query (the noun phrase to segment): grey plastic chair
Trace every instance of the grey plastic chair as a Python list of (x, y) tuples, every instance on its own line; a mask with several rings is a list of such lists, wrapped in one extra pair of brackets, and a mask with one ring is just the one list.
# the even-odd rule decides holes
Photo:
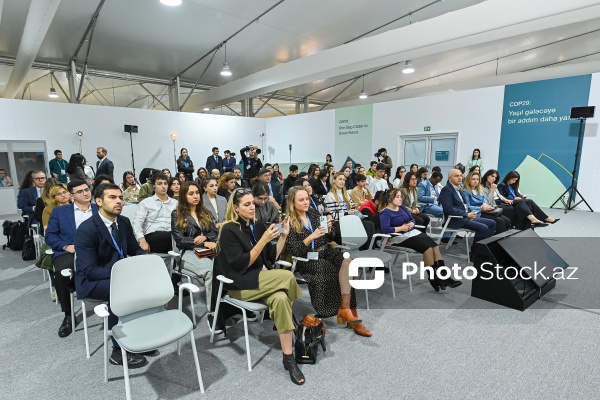
[[(126, 397), (129, 400), (131, 396), (126, 352), (141, 353), (156, 349), (177, 341), (177, 354), (180, 355), (180, 340), (189, 333), (201, 394), (204, 389), (193, 331), (193, 324), (189, 317), (182, 312), (183, 290), (188, 290), (192, 293), (198, 293), (199, 287), (188, 283), (182, 284), (179, 289), (179, 301), (177, 310), (168, 310), (164, 307), (174, 296), (171, 280), (162, 259), (156, 255), (142, 255), (119, 260), (111, 270), (110, 305), (113, 313), (119, 317), (119, 323), (113, 327), (111, 334), (121, 348), (123, 363)], [(104, 319), (104, 356), (105, 382), (107, 382), (108, 346), (108, 318), (109, 314), (107, 305), (95, 306), (95, 313)]]
[(446, 246), (446, 250), (450, 247), (459, 233), (463, 233), (462, 234), (465, 240), (467, 256), (467, 262), (471, 263), (470, 262), (470, 254), (469, 237), (474, 236), (475, 232), (472, 230), (464, 228), (449, 228), (448, 225), (452, 218), (462, 219), (462, 216), (448, 216), (445, 222), (437, 242), (439, 246), (443, 237), (444, 233), (451, 232), (452, 234)]

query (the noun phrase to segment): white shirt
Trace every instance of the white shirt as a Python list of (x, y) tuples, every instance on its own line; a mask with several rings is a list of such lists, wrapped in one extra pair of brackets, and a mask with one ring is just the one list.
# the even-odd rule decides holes
[(460, 190), (460, 187), (456, 186), (452, 184), (453, 187), (457, 193), (458, 197), (461, 199), (461, 203), (462, 202), (466, 212), (469, 213), (470, 211), (468, 206), (465, 201), (464, 202), (463, 196)]
[(171, 215), (178, 205), (178, 201), (169, 197), (164, 203), (156, 194), (143, 200), (138, 204), (136, 214), (132, 223), (134, 234), (138, 240), (148, 234), (155, 232), (171, 232)]
[(85, 211), (78, 207), (78, 206), (75, 202), (74, 205), (74, 214), (76, 229), (80, 226), (80, 224), (92, 216), (92, 208), (90, 203), (89, 209), (85, 210)]
[(98, 214), (110, 233), (112, 234), (112, 230), (111, 227), (113, 223), (115, 223), (118, 230), (118, 224), (115, 218), (115, 221), (112, 221), (106, 218), (99, 212), (98, 213)]
[(370, 181), (369, 186), (369, 191), (373, 194), (374, 194), (378, 191), (384, 191), (389, 189), (387, 183), (384, 179), (374, 178)]
[(212, 205), (216, 216), (216, 220), (218, 221), (219, 220), (218, 209), (217, 204), (216, 197), (210, 198), (212, 197), (207, 196)]

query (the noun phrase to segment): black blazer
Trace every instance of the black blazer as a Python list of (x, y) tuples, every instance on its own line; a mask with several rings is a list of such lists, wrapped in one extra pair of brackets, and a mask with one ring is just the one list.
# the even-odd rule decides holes
[[(444, 214), (446, 218), (451, 215), (454, 216), (461, 216), (461, 219), (452, 219), (449, 224), (449, 227), (454, 228), (461, 228), (467, 223), (467, 212), (466, 212), (461, 199), (451, 183), (449, 183), (444, 187), (443, 187), (439, 195), (438, 200), (443, 209)], [(462, 200), (468, 205), (463, 196)], [(462, 192), (460, 192), (460, 196), (462, 196)]]
[[(113, 265), (119, 260), (119, 255), (115, 247), (111, 234), (98, 213), (94, 212), (90, 218), (80, 224), (74, 237), (74, 244), (76, 252), (76, 263), (75, 282), (78, 298), (85, 299), (100, 281), (110, 280)], [(121, 240), (120, 247), (126, 256), (142, 255), (146, 254), (140, 247), (134, 235), (130, 220), (126, 217), (119, 215), (116, 220), (120, 232)]]
[(177, 210), (173, 210), (171, 217), (171, 233), (178, 249), (182, 250), (182, 255), (187, 250), (191, 250), (197, 247), (194, 243), (194, 238), (203, 235), (207, 237), (207, 241), (217, 243), (218, 231), (211, 217), (211, 227), (207, 230), (200, 227), (194, 218), (190, 216), (187, 217), (188, 226), (183, 233), (177, 225)]
[[(188, 181), (193, 181), (194, 177), (193, 178), (194, 171), (195, 173), (194, 166), (192, 161), (188, 156), (187, 160), (185, 160), (180, 156), (177, 160), (177, 168), (178, 172), (182, 172), (185, 174), (187, 182)], [(186, 163), (187, 161), (187, 165), (186, 167)]]
[[(501, 182), (500, 184), (499, 182), (497, 189), (500, 194), (501, 195), (505, 198), (509, 200), (513, 200), (515, 197), (510, 194), (509, 185), (505, 182)], [(521, 194), (518, 192), (516, 192), (516, 197), (521, 197)]]
[(270, 242), (264, 247), (262, 253), (249, 268), (250, 252), (254, 246), (255, 240), (260, 240), (266, 230), (266, 226), (260, 222), (254, 223), (254, 237), (243, 219), (239, 218), (239, 224), (231, 222), (225, 224), (221, 227), (221, 231), (219, 239), (219, 251), (216, 257), (222, 274), (226, 277), (235, 281), (230, 285), (225, 285), (226, 288), (233, 290), (255, 289), (259, 287), (258, 277), (263, 265), (267, 264), (268, 267), (276, 261), (276, 246)]
[(320, 196), (326, 196), (329, 191), (331, 187), (331, 186), (328, 180), (326, 182), (326, 186), (323, 186), (322, 180), (318, 179), (314, 179), (314, 178), (309, 181), (313, 189), (313, 193)]
[(102, 161), (98, 161), (96, 165), (97, 169), (96, 176), (102, 174), (109, 175), (107, 176), (113, 177), (114, 167), (113, 163), (108, 158), (104, 158), (104, 160)]

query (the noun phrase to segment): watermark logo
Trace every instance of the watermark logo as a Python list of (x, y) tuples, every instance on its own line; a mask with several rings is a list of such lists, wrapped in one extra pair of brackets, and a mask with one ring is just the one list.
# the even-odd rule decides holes
[[(371, 290), (380, 288), (384, 282), (384, 271), (377, 268), (383, 268), (384, 266), (383, 262), (377, 258), (357, 258), (352, 260), (349, 266), (349, 274), (352, 278), (349, 283), (355, 289), (364, 289)], [(359, 275), (359, 268), (374, 268), (374, 279), (370, 279), (366, 280), (356, 279)], [(350, 257), (349, 253), (345, 252), (343, 255), (346, 259)]]

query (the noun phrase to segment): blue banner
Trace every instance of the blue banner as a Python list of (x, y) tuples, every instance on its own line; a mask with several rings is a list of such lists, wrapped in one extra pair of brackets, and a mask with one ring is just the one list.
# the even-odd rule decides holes
[(520, 187), (521, 194), (527, 194), (541, 206), (550, 206), (571, 184), (580, 124), (578, 120), (569, 119), (571, 107), (588, 106), (591, 79), (591, 75), (578, 76), (510, 85), (505, 87), (498, 169), (502, 177), (511, 170), (517, 170), (521, 176)]

